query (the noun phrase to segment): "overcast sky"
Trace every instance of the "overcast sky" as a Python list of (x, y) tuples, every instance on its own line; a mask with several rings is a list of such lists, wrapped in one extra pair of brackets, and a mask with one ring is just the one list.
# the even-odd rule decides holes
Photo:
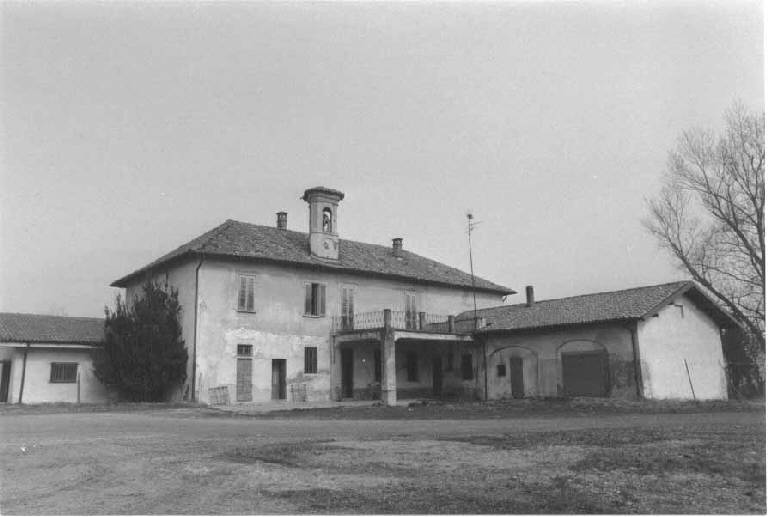
[[(532, 283), (539, 299), (663, 282), (684, 277), (641, 226), (645, 198), (657, 192), (668, 152), (680, 131), (693, 126), (722, 128), (722, 112), (737, 98), (754, 110), (763, 107), (763, 14), (758, 1), (664, 2), (410, 3), (1, 3), (1, 65), (2, 153), (0, 247), (0, 311), (100, 316), (118, 291), (108, 284), (229, 218), (273, 226), (276, 211), (287, 210), (289, 229), (307, 231), (307, 207), (299, 198), (307, 186), (324, 185), (347, 193), (338, 213), (341, 237), (389, 245), (393, 236), (403, 237), (405, 248), (468, 271), (465, 211), (471, 208), (480, 224), (473, 235), (476, 274), (522, 292)], [(523, 293), (508, 298), (518, 304)]]

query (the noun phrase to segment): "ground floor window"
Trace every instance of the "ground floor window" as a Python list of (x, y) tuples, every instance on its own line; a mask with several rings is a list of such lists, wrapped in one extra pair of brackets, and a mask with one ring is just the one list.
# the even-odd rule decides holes
[(407, 380), (410, 382), (418, 382), (418, 355), (414, 352), (409, 352), (406, 357), (407, 361)]
[(317, 347), (305, 347), (305, 365), (304, 369), (305, 373), (309, 374), (313, 374), (317, 373)]
[(462, 354), (462, 364), (461, 362), (462, 369), (462, 380), (470, 380), (474, 378), (473, 373), (472, 354)]
[(374, 372), (375, 382), (380, 383), (382, 379), (382, 374), (381, 369), (382, 371), (381, 356), (381, 349), (374, 349)]
[(50, 383), (75, 383), (77, 379), (77, 375), (78, 363), (51, 363)]

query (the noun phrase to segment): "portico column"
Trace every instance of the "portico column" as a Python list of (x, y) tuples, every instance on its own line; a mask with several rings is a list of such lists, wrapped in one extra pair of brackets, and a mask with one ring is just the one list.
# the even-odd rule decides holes
[(392, 327), (392, 315), (390, 309), (384, 309), (384, 327), (381, 340), (382, 372), (382, 402), (388, 406), (394, 406), (397, 400), (396, 391), (396, 367), (395, 348), (394, 331)]

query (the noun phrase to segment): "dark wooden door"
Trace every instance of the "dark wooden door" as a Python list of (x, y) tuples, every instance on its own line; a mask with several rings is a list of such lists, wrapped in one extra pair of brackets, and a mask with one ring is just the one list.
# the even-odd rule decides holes
[(2, 366), (0, 369), (0, 402), (4, 403), (8, 401), (9, 388), (11, 363), (8, 361), (1, 362)]
[(342, 397), (346, 398), (350, 398), (354, 397), (353, 386), (354, 355), (352, 349), (342, 349), (341, 354), (342, 370), (341, 374), (342, 390)]
[(286, 359), (273, 359), (272, 364), (272, 400), (286, 400)]
[(442, 394), (443, 375), (442, 368), (442, 361), (440, 356), (434, 356), (432, 363), (432, 373), (433, 391), (433, 395), (438, 396)]
[(592, 352), (566, 353), (561, 354), (562, 361), (563, 383), (566, 396), (589, 396), (600, 397), (607, 396), (607, 379), (608, 369), (606, 352)]
[(236, 400), (241, 402), (252, 401), (252, 359), (238, 358), (237, 360), (236, 383)]
[(525, 394), (525, 390), (523, 374), (523, 358), (519, 357), (510, 357), (510, 371), (511, 393), (514, 398), (522, 398)]

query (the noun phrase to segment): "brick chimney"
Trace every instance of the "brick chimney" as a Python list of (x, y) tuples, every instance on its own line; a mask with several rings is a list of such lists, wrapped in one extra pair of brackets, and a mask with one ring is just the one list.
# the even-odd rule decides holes
[(393, 255), (396, 257), (402, 257), (403, 243), (403, 239), (399, 237), (397, 238), (393, 238), (392, 241), (392, 247)]
[(526, 287), (526, 305), (527, 307), (531, 307), (533, 306), (535, 302), (534, 295), (534, 287), (530, 285)]
[(282, 212), (277, 212), (277, 228), (281, 230), (286, 230), (287, 228), (287, 214), (288, 213), (280, 211)]

